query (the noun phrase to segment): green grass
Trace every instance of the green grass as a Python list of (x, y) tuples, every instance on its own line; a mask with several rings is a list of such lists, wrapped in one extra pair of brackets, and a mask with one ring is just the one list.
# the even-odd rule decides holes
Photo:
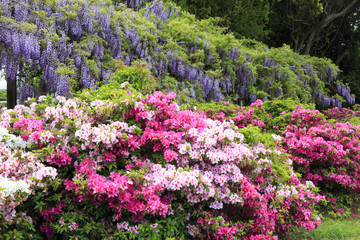
[(351, 219), (338, 219), (334, 220), (330, 219), (327, 219), (322, 222), (322, 225), (317, 227), (314, 231), (310, 231), (303, 229), (303, 228), (287, 236), (289, 240), (319, 240), (317, 239), (326, 240), (338, 240), (342, 239), (351, 240), (360, 240), (360, 218), (353, 218)]
[(6, 97), (7, 93), (6, 89), (0, 89), (0, 101), (6, 101)]

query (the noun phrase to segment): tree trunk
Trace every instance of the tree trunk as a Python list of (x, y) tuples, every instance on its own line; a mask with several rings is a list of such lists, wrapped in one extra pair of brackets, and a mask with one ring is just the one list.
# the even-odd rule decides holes
[(13, 80), (7, 79), (6, 78), (7, 82), (7, 109), (12, 109), (16, 106), (17, 102), (17, 92), (16, 79), (12, 81)]
[(306, 47), (304, 53), (305, 55), (309, 55), (311, 48), (313, 44), (314, 39), (316, 34), (316, 29), (312, 29), (312, 30), (306, 44)]
[(335, 64), (339, 66), (341, 62), (347, 54), (349, 51), (349, 49), (346, 49), (337, 59)]

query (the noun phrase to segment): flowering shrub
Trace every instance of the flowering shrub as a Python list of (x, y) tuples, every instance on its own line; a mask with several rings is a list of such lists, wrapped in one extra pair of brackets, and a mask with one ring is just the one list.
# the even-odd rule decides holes
[(263, 101), (259, 100), (257, 102), (252, 104), (250, 108), (246, 108), (242, 106), (241, 107), (230, 104), (226, 102), (221, 105), (215, 103), (198, 105), (196, 108), (198, 113), (206, 115), (210, 119), (222, 121), (227, 120), (232, 120), (238, 128), (241, 128), (249, 125), (254, 126), (263, 127), (265, 123), (256, 116), (255, 111), (259, 110), (264, 112), (264, 110), (261, 106)]
[[(283, 100), (263, 101), (258, 99), (248, 107), (238, 106), (227, 103), (213, 103), (199, 104), (195, 107), (198, 112), (204, 114), (209, 118), (219, 120), (219, 121), (230, 120), (234, 121), (239, 128), (250, 126), (256, 126), (266, 132), (270, 132), (278, 134), (282, 134), (283, 130), (290, 124), (294, 124), (294, 120), (291, 117), (291, 113), (299, 106), (303, 107), (303, 109), (314, 110), (314, 105), (308, 104), (300, 104), (292, 99)], [(319, 118), (325, 118), (320, 113)]]
[(354, 111), (352, 110), (347, 108), (343, 108), (340, 110), (337, 108), (329, 109), (326, 111), (324, 113), (330, 122), (348, 122), (354, 125), (360, 125), (360, 111), (356, 109), (358, 105), (354, 106)]
[[(359, 131), (360, 125), (353, 125), (349, 122), (343, 123), (339, 122), (332, 124), (321, 118), (318, 111), (313, 111), (299, 108), (291, 114), (292, 119), (299, 124), (295, 125), (288, 125), (284, 133), (284, 147), (291, 156), (290, 158), (294, 161), (295, 170), (303, 175), (305, 179), (310, 180), (326, 194), (330, 196), (330, 203), (336, 203), (336, 199), (331, 197), (345, 195), (354, 194), (357, 199), (360, 189), (360, 177), (359, 172), (360, 166), (359, 157)], [(335, 204), (333, 208), (336, 212), (344, 213), (344, 211)], [(338, 112), (337, 108), (330, 111)]]
[(148, 68), (144, 66), (139, 62), (132, 62), (130, 67), (125, 65), (122, 61), (118, 60), (115, 66), (117, 70), (112, 74), (111, 80), (119, 83), (123, 83), (127, 82), (131, 84), (136, 90), (145, 94), (154, 92), (158, 84), (156, 80), (152, 75)]
[[(178, 105), (174, 102), (175, 94), (165, 95), (159, 92), (145, 97), (129, 93), (112, 100), (93, 100), (96, 90), (73, 99), (41, 97), (38, 102), (31, 102), (29, 107), (19, 106), (14, 110), (7, 110), (2, 113), (0, 124), (25, 142), (25, 150), (30, 152), (29, 158), (39, 166), (47, 166), (48, 172), (57, 173), (54, 184), (46, 186), (37, 183), (37, 188), (28, 193), (19, 181), (20, 190), (29, 195), (14, 210), (25, 214), (30, 226), (25, 231), (6, 219), (1, 223), (13, 226), (13, 235), (31, 237), (38, 236), (70, 239), (74, 238), (163, 239), (167, 237), (190, 239), (230, 239), (234, 238), (257, 239), (274, 239), (284, 236), (290, 227), (302, 226), (310, 230), (320, 223), (314, 211), (315, 205), (322, 199), (311, 182), (301, 182), (292, 169), (291, 160), (281, 151), (266, 148), (263, 144), (256, 142), (249, 145), (237, 126), (241, 122), (212, 120), (203, 114), (185, 110), (180, 112)], [(12, 150), (0, 156), (10, 155), (20, 150)], [(41, 167), (30, 171), (35, 177)], [(27, 168), (19, 170), (19, 174), (27, 174)], [(246, 110), (250, 117), (252, 111)]]
[[(41, 163), (33, 153), (23, 151), (30, 143), (24, 141), (20, 137), (10, 133), (6, 128), (0, 126), (0, 209), (1, 213), (0, 218), (0, 226), (3, 232), (2, 236), (10, 238), (11, 237), (20, 236), (16, 234), (17, 230), (22, 229), (28, 230), (28, 226), (31, 230), (32, 219), (27, 215), (25, 211), (18, 211), (17, 206), (24, 203), (27, 199), (37, 191), (42, 190), (46, 191), (47, 186), (54, 183), (57, 172), (55, 168), (49, 167)], [(31, 126), (31, 122), (25, 120), (22, 118), (14, 123), (14, 129), (18, 128), (19, 124), (24, 128)], [(1, 118), (10, 120), (9, 116), (6, 112), (1, 114)], [(15, 110), (21, 117), (21, 110), (17, 108)]]
[[(343, 108), (341, 111), (337, 108), (327, 110), (323, 115), (311, 105), (296, 106), (296, 102), (290, 100), (286, 101), (277, 100), (264, 102), (258, 100), (247, 109), (253, 109), (254, 114), (250, 117), (259, 119), (265, 123), (261, 128), (254, 127), (249, 120), (249, 115), (245, 126), (239, 130), (243, 133), (247, 142), (252, 144), (260, 142), (269, 147), (273, 147), (274, 143), (269, 140), (272, 136), (263, 132), (276, 133), (273, 137), (277, 139), (276, 146), (280, 151), (284, 151), (290, 154), (290, 159), (294, 160), (294, 168), (295, 172), (300, 173), (303, 178), (302, 182), (311, 181), (320, 189), (322, 194), (327, 196), (327, 207), (322, 206), (321, 211), (325, 209), (332, 217), (336, 217), (340, 214), (349, 215), (351, 209), (356, 209), (356, 203), (359, 202), (359, 155), (358, 143), (359, 139), (358, 128), (359, 130), (357, 111)], [(208, 116), (223, 116), (215, 118), (224, 121), (228, 119), (233, 119), (237, 112), (244, 111), (237, 106), (225, 111), (222, 109), (207, 110), (204, 106), (203, 109)], [(230, 112), (232, 114), (224, 114)]]

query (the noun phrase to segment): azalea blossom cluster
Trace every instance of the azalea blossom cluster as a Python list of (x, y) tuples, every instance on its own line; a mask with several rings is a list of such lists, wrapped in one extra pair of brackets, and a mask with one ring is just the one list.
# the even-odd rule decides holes
[[(49, 177), (64, 183), (60, 188), (52, 188), (48, 193), (58, 197), (49, 199), (38, 191), (32, 193), (36, 196), (25, 203), (36, 206), (33, 198), (46, 204), (40, 209), (29, 209), (33, 217), (33, 221), (48, 238), (88, 232), (89, 239), (99, 237), (102, 230), (115, 237), (140, 237), (148, 231), (157, 236), (164, 236), (163, 220), (182, 221), (185, 226), (178, 234), (193, 238), (229, 239), (243, 236), (247, 239), (276, 238), (284, 235), (292, 226), (301, 226), (313, 230), (320, 222), (313, 213), (315, 204), (323, 198), (314, 192), (314, 184), (301, 183), (292, 169), (291, 162), (281, 151), (273, 151), (260, 144), (251, 146), (244, 142), (244, 137), (238, 130), (237, 123), (232, 120), (219, 121), (207, 118), (204, 114), (188, 111), (180, 111), (174, 100), (175, 94), (156, 93), (143, 98), (128, 93), (125, 99), (117, 101), (88, 101), (75, 98), (68, 100), (59, 96), (55, 101), (41, 96), (38, 102), (32, 102), (29, 107), (21, 106), (18, 111), (7, 110), (3, 113), (0, 124), (28, 143), (27, 150), (35, 153), (44, 163), (29, 153), (20, 159), (30, 159), (33, 164), (32, 176), (38, 179)], [(29, 186), (40, 183), (25, 177), (15, 179), (25, 181)], [(280, 176), (278, 163), (287, 174), (284, 178)], [(24, 176), (28, 169), (17, 168), (19, 175)], [(2, 156), (11, 156), (12, 152), (2, 152)], [(2, 168), (12, 172), (10, 165)], [(96, 225), (98, 230), (87, 231)], [(94, 220), (100, 224), (89, 226)], [(60, 231), (65, 225), (67, 230)]]
[[(261, 128), (266, 124), (258, 118), (255, 113), (255, 111), (259, 111), (264, 112), (264, 108), (262, 106), (262, 101), (258, 99), (252, 103), (250, 108), (247, 109), (243, 106), (240, 107), (238, 106), (233, 109), (229, 108), (226, 108), (222, 110), (216, 111), (211, 110), (201, 111), (196, 111), (201, 114), (205, 114), (208, 118), (215, 120), (223, 121), (226, 120), (232, 120), (234, 123), (238, 128), (242, 128), (250, 125), (253, 126), (257, 126)], [(229, 103), (224, 103), (225, 107)]]
[[(291, 157), (297, 165), (305, 167), (304, 172), (306, 179), (313, 181), (317, 185), (321, 185), (328, 190), (336, 188), (339, 185), (346, 189), (360, 191), (360, 178), (359, 171), (360, 167), (359, 142), (359, 125), (353, 125), (348, 122), (344, 123), (338, 122), (334, 124), (327, 123), (326, 120), (312, 122), (308, 125), (303, 124), (299, 126), (289, 125), (285, 131), (283, 140), (285, 144), (284, 148), (293, 155)], [(292, 113), (292, 117), (298, 119), (298, 122), (309, 122), (309, 119), (317, 118), (318, 112), (308, 110), (306, 115), (303, 109), (299, 108)]]
[(38, 160), (34, 154), (17, 149), (13, 150), (9, 149), (2, 145), (0, 145), (0, 209), (2, 213), (2, 217), (1, 221), (12, 223), (17, 216), (15, 207), (17, 206), (27, 199), (30, 194), (33, 194), (36, 189), (44, 189), (46, 186), (49, 180), (53, 180), (57, 175), (56, 169), (44, 165)]
[(0, 140), (0, 208), (2, 213), (3, 221), (12, 223), (15, 218), (22, 217), (21, 213), (17, 214), (15, 207), (27, 199), (30, 194), (33, 194), (35, 189), (40, 189), (45, 188), (49, 179), (55, 179), (57, 172), (54, 168), (43, 165), (33, 153), (25, 151), (31, 144), (26, 136), (15, 134), (18, 130), (30, 132), (39, 128), (41, 124), (41, 120), (30, 121), (32, 120), (22, 117), (26, 114), (28, 114), (28, 109), (19, 105), (13, 110), (8, 110), (1, 113)]
[(317, 110), (312, 110), (297, 106), (292, 112), (283, 111), (276, 121), (273, 121), (271, 114), (264, 111), (262, 104), (253, 105), (249, 108), (254, 108), (255, 112), (254, 117), (258, 117), (263, 120), (264, 116), (268, 117), (266, 122), (272, 122), (277, 125), (272, 126), (264, 125), (264, 129), (276, 132), (276, 138), (279, 144), (277, 146), (279, 150), (289, 153), (294, 166), (294, 170), (301, 173), (303, 177), (302, 182), (311, 181), (320, 189), (322, 194), (327, 195), (327, 199), (333, 210), (342, 214), (344, 213), (343, 207), (336, 200), (341, 195), (352, 194), (351, 198), (359, 198), (359, 150), (359, 132), (358, 134), (359, 125), (355, 125), (349, 122), (349, 120), (355, 121), (359, 112), (344, 108), (340, 110), (337, 108), (329, 109), (322, 114)]
[(343, 122), (347, 121), (354, 117), (360, 117), (360, 111), (356, 110), (356, 111), (346, 108), (339, 109), (337, 108), (331, 108), (333, 109), (329, 109), (323, 113), (328, 117), (328, 118)]

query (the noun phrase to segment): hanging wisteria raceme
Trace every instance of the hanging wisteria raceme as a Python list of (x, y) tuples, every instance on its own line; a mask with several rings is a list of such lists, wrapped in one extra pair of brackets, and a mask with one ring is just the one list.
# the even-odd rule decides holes
[[(103, 40), (108, 46), (112, 46), (112, 56), (115, 58), (121, 56), (121, 37), (119, 40), (119, 30), (117, 27), (115, 32), (110, 27), (110, 21), (113, 10), (112, 5), (108, 8), (100, 3), (90, 6), (89, 3), (80, 3), (73, 1), (60, 0), (55, 8), (40, 1), (29, 0), (20, 2), (14, 1), (7, 4), (3, 2), (1, 6), (5, 16), (13, 20), (10, 25), (0, 24), (0, 31), (5, 34), (0, 34), (0, 43), (5, 44), (5, 48), (10, 50), (6, 52), (2, 51), (2, 59), (7, 59), (1, 62), (1, 68), (5, 68), (6, 78), (9, 80), (15, 80), (18, 76), (19, 85), (25, 88), (19, 91), (21, 94), (19, 99), (21, 104), (27, 97), (35, 96), (29, 90), (28, 84), (21, 84), (22, 76), (29, 74), (25, 73), (20, 74), (18, 62), (24, 61), (33, 68), (26, 68), (26, 71), (40, 69), (42, 73), (41, 83), (32, 90), (38, 89), (37, 94), (52, 93), (56, 95), (70, 95), (71, 88), (68, 78), (79, 78), (83, 87), (94, 87), (96, 81), (105, 80), (106, 75), (102, 74), (98, 75), (94, 74), (95, 69), (89, 69), (84, 60), (90, 57), (78, 50), (82, 50), (91, 54), (90, 58), (97, 61), (96, 66), (102, 66), (101, 62), (104, 56), (104, 49)], [(32, 18), (34, 19), (34, 24), (38, 29), (45, 28), (47, 33), (42, 34), (33, 30), (28, 30), (24, 28), (18, 27), (18, 23), (27, 21)], [(64, 74), (57, 73), (58, 67), (69, 66), (71, 70), (73, 63), (78, 70), (67, 76)], [(38, 13), (44, 11), (47, 17), (40, 20)], [(67, 17), (67, 11), (76, 13), (76, 16), (72, 18)], [(87, 41), (80, 41), (84, 35), (88, 37)], [(45, 44), (40, 43), (44, 36)], [(74, 44), (78, 47), (74, 50)], [(101, 72), (109, 72), (98, 69)], [(65, 10), (60, 8), (66, 6)], [(81, 9), (75, 9), (74, 6)], [(108, 9), (106, 12), (102, 9)]]
[(305, 63), (303, 66), (303, 68), (308, 72), (306, 73), (310, 74), (314, 71), (311, 69), (311, 65), (309, 63)]
[(337, 74), (336, 73), (334, 74), (333, 70), (331, 68), (327, 67), (328, 68), (324, 69), (328, 77), (328, 81), (330, 84), (333, 80), (337, 80), (336, 79)]
[(266, 67), (270, 67), (271, 63), (271, 58), (269, 57), (265, 57), (264, 66)]
[(330, 106), (331, 104), (331, 99), (328, 97), (324, 97), (324, 105), (326, 106)]
[(163, 8), (163, 2), (161, 1), (155, 0), (151, 5), (145, 8), (144, 16), (148, 18), (152, 15), (150, 14), (153, 13), (164, 23), (165, 23), (169, 20), (170, 21), (173, 17), (178, 15), (178, 10), (173, 8), (170, 9), (165, 7), (163, 10), (162, 6)]
[(250, 97), (250, 102), (252, 103), (256, 102), (257, 97), (256, 94), (250, 94), (249, 99)]
[(318, 91), (317, 87), (314, 88), (314, 93), (313, 93), (316, 99), (320, 102), (322, 102), (322, 96), (321, 92)]
[(352, 97), (351, 95), (349, 86), (345, 86), (341, 85), (338, 81), (336, 84), (336, 85), (339, 95), (342, 95), (340, 96), (344, 97), (348, 104), (352, 105), (355, 104), (355, 97)]
[[(197, 84), (198, 83), (202, 85), (202, 89), (204, 93), (204, 99), (211, 101), (211, 100), (220, 101), (225, 101), (226, 97), (221, 93), (220, 86), (223, 90), (224, 85), (219, 83), (221, 82), (217, 78), (214, 85), (214, 78), (207, 75), (201, 70), (195, 67), (189, 66), (184, 64), (184, 62), (177, 57), (175, 52), (167, 51), (167, 56), (169, 60), (168, 70), (171, 75), (183, 78), (192, 82), (195, 80)], [(159, 68), (158, 70), (155, 70), (156, 73), (161, 72)], [(163, 66), (160, 63), (158, 66), (159, 67)], [(213, 92), (210, 96), (209, 94), (212, 90)], [(191, 93), (191, 98), (195, 95)]]
[(247, 88), (256, 82), (256, 78), (254, 78), (254, 74), (252, 72), (248, 67), (247, 69), (245, 64), (240, 64), (235, 70), (236, 75), (237, 79), (237, 89), (240, 94), (241, 99), (246, 100), (252, 103), (256, 101), (256, 98), (254, 101), (254, 93), (251, 97), (249, 92)]
[(24, 102), (30, 97), (32, 97), (34, 90), (32, 83), (28, 83), (24, 82), (21, 84), (25, 85), (21, 87), (22, 91), (21, 90), (19, 96), (19, 100), (20, 102)]
[(224, 69), (224, 73), (223, 77), (224, 76), (223, 80), (219, 82), (219, 84), (220, 88), (224, 90), (228, 93), (232, 93), (233, 92), (233, 88), (232, 81), (231, 77), (229, 73), (225, 73), (225, 71)]

